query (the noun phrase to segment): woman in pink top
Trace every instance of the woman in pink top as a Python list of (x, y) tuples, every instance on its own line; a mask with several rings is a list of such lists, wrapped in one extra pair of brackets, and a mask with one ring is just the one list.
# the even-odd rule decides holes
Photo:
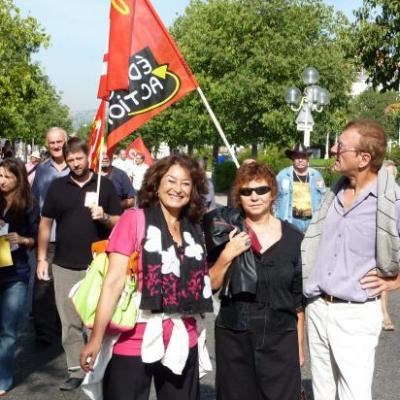
[(199, 400), (199, 376), (197, 342), (196, 315), (212, 311), (211, 291), (202, 232), (198, 223), (205, 209), (204, 196), (207, 191), (206, 177), (197, 162), (185, 155), (174, 155), (165, 158), (152, 165), (146, 173), (142, 187), (138, 195), (139, 208), (126, 211), (112, 232), (107, 250), (110, 254), (110, 264), (99, 302), (93, 331), (89, 341), (82, 351), (81, 362), (83, 370), (90, 371), (99, 352), (105, 332), (124, 285), (129, 257), (140, 243), (139, 275), (141, 298), (139, 321), (132, 331), (122, 334), (113, 349), (113, 356), (106, 370), (103, 382), (103, 400), (146, 400), (149, 396), (151, 379), (154, 378), (158, 400)]

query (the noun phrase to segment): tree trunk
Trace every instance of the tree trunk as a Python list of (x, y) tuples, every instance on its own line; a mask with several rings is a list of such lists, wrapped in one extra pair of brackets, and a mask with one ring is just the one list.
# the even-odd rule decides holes
[(252, 142), (251, 154), (251, 158), (254, 158), (252, 159), (257, 160), (258, 152), (258, 147), (256, 142), (254, 142), (253, 144)]
[(188, 144), (188, 154), (191, 158), (192, 157), (194, 148), (193, 144)]
[(218, 159), (219, 145), (214, 143), (213, 145), (212, 152), (212, 174), (214, 178), (215, 169), (216, 165), (217, 165)]

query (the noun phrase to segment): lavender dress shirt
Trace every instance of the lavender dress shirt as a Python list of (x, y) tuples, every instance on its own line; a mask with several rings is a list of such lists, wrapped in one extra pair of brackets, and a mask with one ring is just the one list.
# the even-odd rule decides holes
[[(309, 278), (304, 284), (304, 295), (308, 298), (318, 296), (324, 293), (349, 301), (366, 302), (369, 293), (361, 288), (360, 280), (377, 264), (376, 240), (377, 232), (376, 220), (377, 216), (377, 178), (353, 203), (349, 209), (345, 209), (343, 200), (344, 194), (344, 189), (340, 190), (330, 206), (324, 226), (314, 268)], [(396, 211), (397, 229), (400, 233), (400, 200), (395, 203)]]

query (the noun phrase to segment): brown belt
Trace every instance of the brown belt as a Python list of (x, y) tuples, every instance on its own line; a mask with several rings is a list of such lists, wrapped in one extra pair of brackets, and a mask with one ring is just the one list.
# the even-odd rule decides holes
[(366, 298), (368, 299), (364, 302), (350, 301), (338, 298), (334, 296), (326, 294), (327, 293), (322, 293), (320, 296), (323, 300), (329, 303), (343, 303), (360, 304), (364, 304), (365, 302), (369, 302), (378, 300), (380, 297), (380, 295), (376, 297), (370, 298)]

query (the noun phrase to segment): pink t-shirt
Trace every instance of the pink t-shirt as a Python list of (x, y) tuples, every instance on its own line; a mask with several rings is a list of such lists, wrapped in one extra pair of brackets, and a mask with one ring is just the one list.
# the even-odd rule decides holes
[[(137, 214), (143, 210), (133, 209), (129, 209), (124, 212), (117, 224), (114, 228), (110, 236), (107, 248), (107, 253), (115, 252), (129, 257), (138, 247), (136, 235), (144, 235), (144, 227), (136, 227)], [(141, 348), (144, 332), (146, 327), (146, 323), (137, 323), (133, 330), (122, 334), (113, 349), (114, 354), (122, 355), (141, 356)], [(197, 345), (197, 335), (196, 322), (194, 318), (184, 318), (183, 321), (186, 327), (189, 337), (189, 346), (191, 348)], [(174, 324), (170, 319), (163, 320), (163, 335), (164, 345), (167, 346), (171, 337)], [(143, 282), (143, 277), (141, 265), (141, 256), (139, 259), (139, 287), (142, 288)], [(140, 236), (139, 240), (143, 239)]]

